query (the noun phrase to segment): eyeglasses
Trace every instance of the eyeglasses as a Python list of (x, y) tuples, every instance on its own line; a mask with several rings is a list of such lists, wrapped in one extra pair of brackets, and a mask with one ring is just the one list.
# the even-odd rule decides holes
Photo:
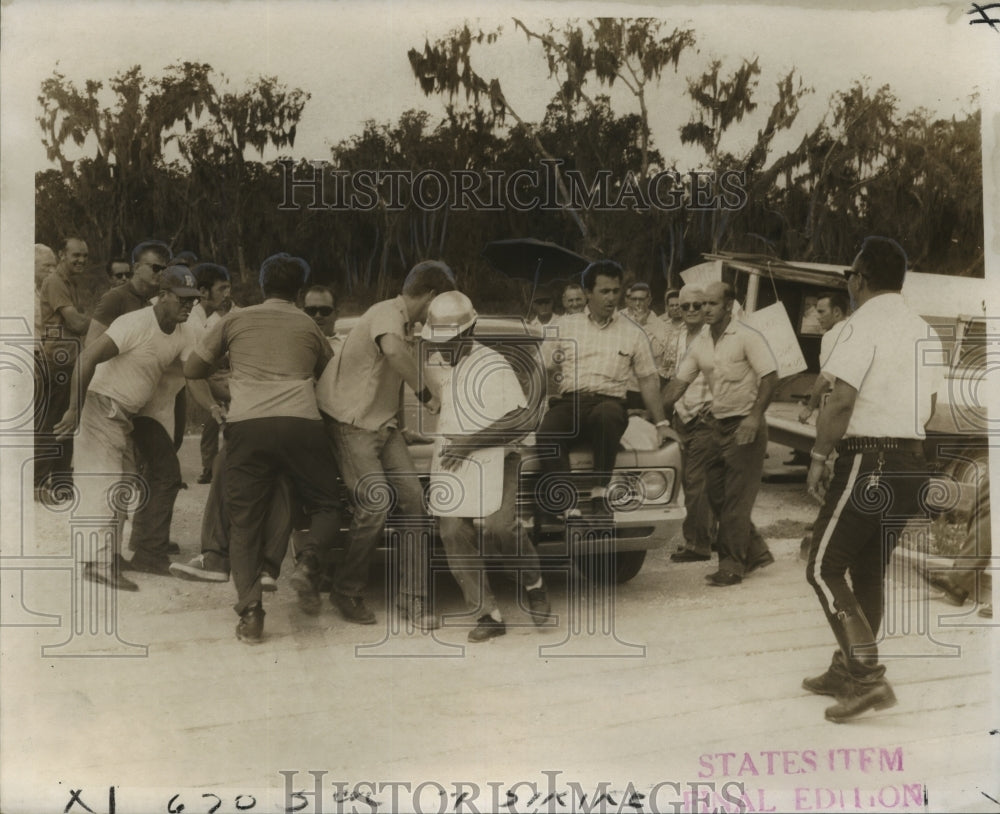
[(133, 271), (127, 271), (125, 272), (121, 272), (113, 273), (111, 276), (116, 279), (123, 280), (127, 280), (133, 277)]
[(325, 317), (331, 315), (335, 309), (330, 306), (306, 306), (303, 310), (308, 315), (312, 317), (319, 315)]
[(142, 264), (149, 267), (154, 273), (158, 274), (168, 267), (164, 265), (152, 263), (147, 263)]
[(698, 310), (702, 308), (703, 302), (694, 302), (692, 303), (684, 303), (679, 306), (681, 310), (685, 311)]

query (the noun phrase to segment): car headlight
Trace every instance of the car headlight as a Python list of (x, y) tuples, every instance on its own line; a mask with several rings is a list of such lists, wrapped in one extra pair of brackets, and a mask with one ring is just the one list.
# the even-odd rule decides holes
[(615, 511), (633, 511), (645, 505), (655, 504), (660, 505), (667, 503), (672, 498), (675, 475), (674, 470), (670, 468), (663, 469), (617, 472), (609, 483), (607, 500)]

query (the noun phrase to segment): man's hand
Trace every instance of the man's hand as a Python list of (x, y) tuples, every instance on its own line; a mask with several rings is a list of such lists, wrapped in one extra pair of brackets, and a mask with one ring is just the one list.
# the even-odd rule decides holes
[(812, 414), (814, 410), (807, 405), (803, 405), (800, 410), (798, 414), (798, 421), (803, 424), (807, 423)]
[(227, 415), (227, 409), (224, 405), (216, 403), (211, 409), (211, 415), (214, 421), (219, 424), (225, 423)]
[(53, 431), (58, 439), (72, 436), (76, 431), (79, 419), (78, 411), (71, 407), (65, 413), (58, 423), (53, 427)]
[(753, 415), (749, 415), (741, 421), (736, 430), (734, 436), (735, 443), (738, 445), (744, 445), (752, 443), (756, 437), (760, 427), (760, 420)]
[(823, 461), (812, 459), (809, 468), (807, 475), (807, 493), (821, 504), (823, 504), (832, 474), (832, 470), (827, 461)]
[(670, 425), (666, 423), (656, 426), (658, 445), (662, 447), (668, 438), (671, 437), (670, 432)]
[(442, 470), (447, 471), (453, 471), (459, 467), (468, 457), (462, 452), (460, 447), (448, 443), (442, 448), (440, 456), (440, 465)]

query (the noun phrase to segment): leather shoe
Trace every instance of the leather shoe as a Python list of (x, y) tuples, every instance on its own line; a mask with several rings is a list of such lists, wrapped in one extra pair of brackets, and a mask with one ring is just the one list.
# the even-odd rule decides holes
[(819, 676), (805, 678), (802, 682), (802, 688), (814, 694), (832, 696), (843, 696), (848, 692), (851, 678), (844, 661), (842, 652), (838, 649), (834, 653), (830, 666), (826, 672)]
[(161, 559), (153, 557), (148, 557), (136, 554), (131, 561), (127, 561), (127, 570), (144, 573), (162, 576), (171, 576), (170, 565), (170, 561), (165, 557)]
[(488, 614), (479, 617), (477, 621), (477, 626), (469, 632), (467, 637), (470, 642), (479, 642), (486, 641), (492, 638), (505, 635), (506, 631), (506, 627), (504, 621), (498, 621)]
[(211, 470), (203, 470), (201, 474), (198, 477), (196, 482), (199, 484), (207, 484), (211, 483), (212, 479), (212, 474)]
[(743, 579), (740, 575), (729, 572), (720, 571), (712, 575), (709, 584), (714, 587), (726, 587), (740, 584)]
[(529, 613), (535, 625), (539, 627), (549, 626), (555, 623), (555, 619), (551, 611), (551, 607), (544, 586), (525, 590), (529, 609)]
[(260, 602), (253, 602), (244, 610), (236, 627), (236, 635), (239, 640), (248, 643), (260, 643), (263, 638), (263, 624), (265, 613)]
[(428, 631), (438, 629), (441, 625), (439, 617), (427, 608), (427, 600), (420, 596), (412, 596), (408, 598), (400, 597), (397, 602), (397, 607), (401, 615), (410, 620), (419, 630)]
[(936, 589), (942, 592), (942, 599), (953, 606), (960, 607), (965, 604), (968, 597), (968, 592), (954, 584), (954, 583), (947, 575), (941, 574), (928, 574), (926, 579), (929, 584)]
[(765, 567), (774, 563), (775, 559), (773, 555), (770, 551), (767, 551), (749, 564), (746, 570), (746, 574)]
[(316, 585), (316, 578), (317, 568), (315, 562), (311, 557), (306, 556), (298, 561), (289, 580), (291, 587), (296, 591), (299, 609), (304, 613), (311, 616), (319, 615), (321, 609), (321, 600)]
[(363, 598), (358, 596), (348, 596), (331, 591), (330, 596), (330, 601), (347, 621), (359, 624), (375, 624), (376, 620), (375, 614), (368, 608)]
[(682, 548), (670, 555), (671, 562), (698, 562), (711, 560), (711, 555), (701, 554), (691, 549)]
[(894, 706), (897, 700), (891, 687), (884, 677), (884, 667), (880, 667), (874, 674), (862, 679), (851, 677), (844, 693), (837, 696), (838, 703), (826, 709), (825, 714), (826, 719), (837, 724), (851, 719), (870, 709), (880, 710)]
[(101, 569), (94, 563), (86, 563), (84, 567), (83, 578), (89, 581), (99, 584), (103, 584), (115, 589), (135, 592), (139, 590), (136, 584), (119, 573), (117, 569), (113, 570)]

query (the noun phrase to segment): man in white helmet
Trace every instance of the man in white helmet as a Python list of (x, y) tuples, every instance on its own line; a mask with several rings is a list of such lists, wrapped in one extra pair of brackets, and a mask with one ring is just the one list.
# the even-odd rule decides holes
[[(528, 609), (535, 625), (544, 626), (551, 620), (550, 607), (540, 572), (537, 553), (518, 521), (516, 500), (521, 459), (515, 444), (534, 429), (533, 414), (512, 366), (501, 353), (481, 344), (472, 337), (478, 316), (469, 298), (458, 291), (439, 294), (430, 304), (421, 337), (433, 348), (426, 364), (441, 374), (426, 377), (440, 382), (441, 411), (437, 429), (438, 437), (431, 474), (430, 509), (440, 516), (439, 529), (450, 567), (469, 608), (477, 614), (477, 625), (467, 634), (470, 642), (480, 642), (505, 634), (506, 627), (486, 576), (482, 540), (492, 536), (504, 558), (518, 558), (517, 578), (524, 591)], [(473, 523), (476, 517), (482, 518), (481, 533)]]

